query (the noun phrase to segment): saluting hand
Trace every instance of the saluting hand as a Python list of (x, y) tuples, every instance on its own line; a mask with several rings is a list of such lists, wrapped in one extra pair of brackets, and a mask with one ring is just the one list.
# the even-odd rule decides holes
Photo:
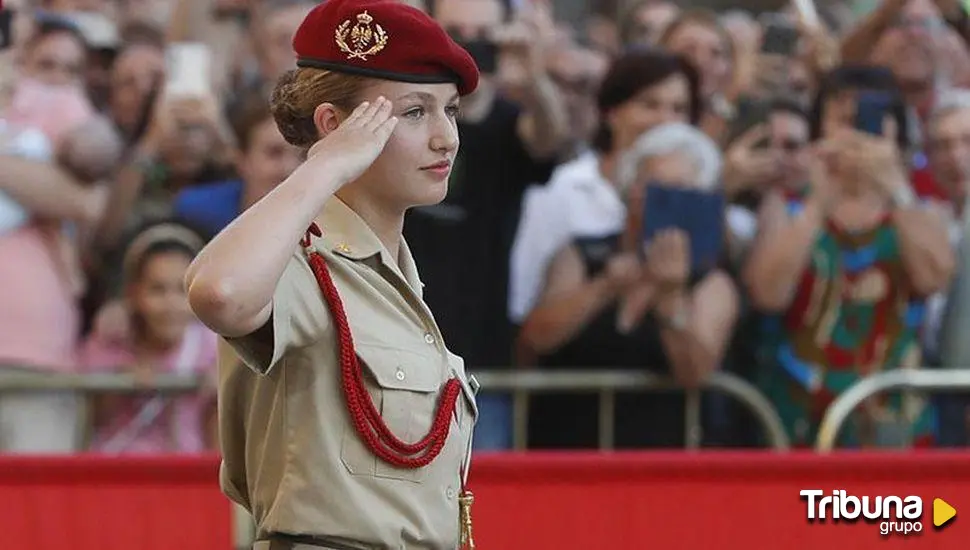
[(308, 153), (308, 160), (318, 157), (328, 162), (328, 171), (336, 168), (345, 182), (353, 181), (365, 172), (381, 153), (393, 132), (398, 121), (397, 117), (391, 116), (392, 103), (382, 96), (372, 103), (362, 102), (338, 127), (312, 146)]

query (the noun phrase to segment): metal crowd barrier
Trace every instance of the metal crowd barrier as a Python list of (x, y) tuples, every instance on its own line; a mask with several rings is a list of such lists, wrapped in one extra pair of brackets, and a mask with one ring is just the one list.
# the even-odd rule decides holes
[[(475, 374), (485, 390), (512, 392), (514, 402), (514, 440), (516, 449), (526, 449), (528, 414), (528, 397), (531, 393), (546, 392), (586, 391), (600, 393), (600, 448), (609, 450), (613, 445), (614, 398), (616, 392), (633, 390), (648, 393), (680, 390), (671, 379), (644, 372), (605, 370), (554, 372), (517, 369), (513, 371), (484, 371)], [(128, 374), (97, 373), (93, 374), (67, 374), (45, 373), (18, 369), (0, 368), (0, 393), (29, 391), (136, 392), (151, 388), (153, 392), (177, 394), (199, 390), (200, 380), (194, 377), (166, 374), (156, 375), (148, 383)], [(723, 392), (738, 400), (755, 414), (766, 434), (771, 447), (781, 450), (789, 449), (790, 443), (779, 418), (770, 403), (753, 385), (734, 375), (723, 372), (714, 372), (705, 383), (705, 389)], [(686, 438), (688, 448), (698, 448), (702, 436), (700, 414), (700, 390), (688, 390), (686, 404)]]
[[(601, 395), (599, 417), (602, 448), (611, 448), (613, 440), (614, 396), (617, 391), (639, 390), (644, 392), (679, 391), (679, 387), (670, 379), (642, 372), (598, 370), (594, 371), (546, 372), (523, 370), (480, 372), (475, 374), (486, 390), (512, 392), (514, 401), (514, 437), (517, 450), (525, 448), (528, 420), (528, 395), (533, 392), (592, 391)], [(131, 393), (147, 390), (167, 394), (191, 393), (198, 390), (201, 382), (199, 378), (176, 375), (157, 375), (147, 382), (128, 374), (61, 374), (41, 373), (0, 367), (0, 400), (4, 393), (30, 391), (66, 391)], [(739, 377), (722, 372), (715, 372), (706, 382), (704, 389), (720, 391), (736, 398), (753, 412), (765, 430), (770, 446), (778, 450), (788, 449), (790, 444), (777, 413), (765, 397), (753, 386)], [(687, 394), (687, 448), (697, 448), (700, 443), (700, 390), (689, 390)], [(248, 548), (254, 537), (254, 528), (247, 512), (235, 505), (235, 540), (238, 548)], [(81, 416), (82, 426), (89, 423), (86, 407)]]
[[(640, 391), (651, 393), (680, 390), (673, 380), (646, 372), (603, 370), (554, 372), (518, 369), (475, 372), (484, 390), (512, 393), (513, 399), (513, 430), (514, 448), (521, 450), (526, 448), (528, 425), (528, 398), (530, 394), (544, 392), (590, 392), (599, 394), (600, 448), (612, 449), (615, 394), (619, 391)], [(834, 449), (838, 433), (853, 411), (868, 398), (883, 392), (897, 390), (921, 392), (948, 390), (970, 392), (970, 369), (926, 369), (922, 370), (899, 370), (877, 373), (858, 382), (840, 395), (828, 408), (819, 429), (816, 447), (819, 452), (828, 452)], [(150, 390), (162, 394), (190, 393), (199, 390), (201, 382), (198, 378), (161, 373), (147, 382), (127, 374), (51, 374), (13, 368), (3, 365), (0, 369), (0, 393), (32, 391), (66, 391), (128, 393)], [(773, 406), (756, 387), (735, 375), (718, 371), (709, 376), (703, 389), (722, 392), (738, 400), (754, 414), (766, 434), (769, 446), (777, 450), (790, 449), (790, 441)], [(702, 434), (700, 424), (700, 390), (687, 390), (686, 415), (686, 440), (688, 448), (698, 448)]]
[(1, 366), (0, 371), (0, 394), (8, 392), (43, 391), (67, 391), (128, 393), (149, 390), (160, 393), (187, 393), (199, 390), (201, 382), (200, 378), (181, 375), (164, 374), (154, 375), (147, 383), (130, 374), (112, 373), (69, 374), (38, 372), (18, 369)]
[[(484, 390), (510, 392), (513, 397), (513, 433), (514, 449), (526, 450), (528, 423), (528, 398), (531, 393), (546, 392), (593, 392), (599, 394), (599, 445), (601, 449), (612, 449), (614, 440), (613, 435), (615, 394), (619, 391), (641, 391), (647, 393), (683, 391), (672, 379), (645, 372), (604, 370), (554, 372), (519, 369), (511, 371), (486, 371), (474, 373)], [(754, 413), (766, 434), (769, 446), (777, 450), (790, 449), (790, 441), (775, 408), (756, 387), (739, 377), (726, 372), (716, 371), (707, 379), (703, 389), (718, 391), (732, 396)], [(699, 448), (702, 436), (701, 419), (701, 389), (686, 391), (686, 446), (690, 449)]]
[(840, 430), (853, 411), (866, 400), (882, 392), (897, 390), (921, 392), (934, 391), (957, 391), (970, 392), (970, 369), (936, 369), (912, 370), (906, 369), (881, 372), (862, 379), (840, 394), (828, 407), (819, 428), (816, 444), (816, 450), (825, 453), (833, 450)]
[(146, 380), (126, 373), (94, 373), (86, 374), (41, 372), (2, 365), (0, 369), (0, 400), (5, 393), (70, 391), (84, 393), (78, 409), (76, 433), (85, 448), (92, 433), (91, 398), (93, 393), (135, 393), (149, 391), (156, 394), (173, 395), (197, 392), (202, 386), (202, 379), (195, 376), (164, 374), (155, 375)]

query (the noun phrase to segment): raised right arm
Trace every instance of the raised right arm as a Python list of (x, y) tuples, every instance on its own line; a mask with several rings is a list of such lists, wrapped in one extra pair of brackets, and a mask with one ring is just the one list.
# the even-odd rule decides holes
[(187, 271), (186, 278), (189, 301), (197, 317), (214, 331), (226, 337), (238, 337), (248, 335), (263, 326), (270, 318), (275, 289), (297, 245), (326, 202), (344, 182), (325, 169), (326, 162), (318, 158), (311, 158), (300, 166), (289, 178), (230, 224), (203, 249)]
[(200, 252), (186, 273), (186, 285), (190, 304), (196, 316), (214, 332), (229, 338), (246, 336), (263, 327), (271, 317), (276, 290), (295, 248), (325, 204), (342, 185), (359, 177), (381, 153), (397, 122), (396, 117), (391, 117), (391, 102), (379, 97), (373, 104), (363, 103), (335, 129), (311, 148), (307, 160), (282, 183), (231, 223)]

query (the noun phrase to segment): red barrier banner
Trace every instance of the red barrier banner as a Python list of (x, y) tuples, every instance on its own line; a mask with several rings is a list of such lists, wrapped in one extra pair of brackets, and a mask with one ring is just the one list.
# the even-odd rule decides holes
[[(483, 455), (475, 459), (470, 485), (476, 496), (473, 512), (477, 550), (654, 549), (776, 550), (965, 549), (970, 543), (970, 520), (960, 518), (961, 509), (970, 513), (970, 453), (924, 452), (914, 453), (842, 453), (833, 455), (756, 453), (510, 454)], [(39, 550), (228, 550), (232, 548), (231, 507), (217, 489), (217, 458), (108, 458), (82, 456), (59, 458), (0, 457), (0, 548)], [(951, 508), (936, 506), (943, 517), (954, 509), (956, 513), (941, 530), (933, 527), (935, 498)], [(812, 513), (826, 512), (827, 520), (808, 520), (810, 496), (800, 496), (801, 491), (814, 491)], [(881, 516), (888, 497), (899, 497), (899, 505), (889, 498), (889, 520)], [(843, 518), (832, 520), (833, 508)]]
[[(470, 485), (476, 496), (476, 541), (480, 549), (627, 549), (808, 550), (965, 549), (970, 547), (970, 517), (959, 520), (961, 507), (970, 515), (970, 454), (934, 452), (892, 453), (852, 453), (823, 456), (807, 453), (680, 453), (559, 455), (546, 454), (502, 455), (476, 460)], [(922, 500), (920, 519), (896, 518), (896, 507), (892, 505), (891, 529), (910, 532), (881, 535), (882, 519), (808, 521), (808, 498), (799, 496), (802, 490), (820, 490), (825, 496), (844, 489), (846, 497), (915, 496)], [(940, 531), (933, 527), (933, 501), (939, 497), (958, 512)], [(852, 500), (848, 499), (848, 515), (856, 514)], [(913, 514), (915, 506), (904, 506), (904, 511)]]
[(14, 550), (228, 550), (232, 548), (232, 508), (218, 489), (218, 461), (215, 457), (193, 458), (160, 457), (142, 458), (114, 458), (86, 456), (40, 458), (0, 456), (0, 548)]

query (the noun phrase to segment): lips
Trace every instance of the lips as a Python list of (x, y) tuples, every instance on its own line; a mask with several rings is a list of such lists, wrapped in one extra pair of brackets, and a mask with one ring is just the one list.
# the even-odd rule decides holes
[(448, 169), (451, 165), (451, 161), (443, 161), (430, 165), (422, 167), (421, 170), (443, 170)]

